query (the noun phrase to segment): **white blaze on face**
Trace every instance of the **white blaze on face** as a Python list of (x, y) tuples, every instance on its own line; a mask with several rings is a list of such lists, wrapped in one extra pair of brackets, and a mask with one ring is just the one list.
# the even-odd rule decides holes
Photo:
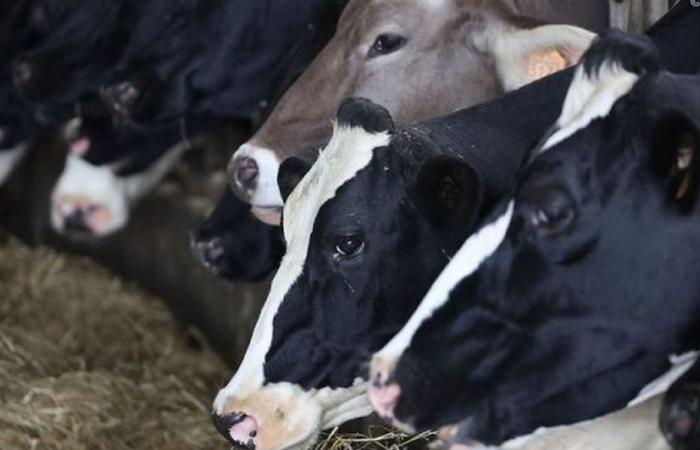
[(272, 150), (251, 144), (243, 144), (236, 152), (232, 161), (239, 160), (245, 158), (250, 158), (254, 160), (258, 167), (258, 174), (254, 189), (247, 191), (250, 203), (253, 207), (261, 209), (278, 209), (282, 207), (283, 201), (277, 183), (277, 176), (281, 162), (277, 156)]
[(486, 259), (493, 255), (504, 240), (512, 218), (514, 206), (514, 202), (510, 201), (504, 213), (499, 217), (468, 238), (435, 281), (418, 307), (402, 330), (378, 352), (373, 356), (370, 371), (371, 381), (387, 382), (403, 352), (407, 349), (420, 326), (448, 301), (452, 290), (463, 280), (477, 271)]
[(606, 117), (616, 101), (629, 93), (639, 79), (639, 75), (626, 70), (616, 61), (605, 61), (599, 69), (591, 74), (586, 73), (583, 63), (578, 66), (564, 102), (561, 114), (554, 127), (554, 132), (547, 139), (540, 151), (540, 154), (560, 143), (586, 127), (596, 119)]
[(12, 172), (12, 171), (21, 160), (25, 154), (27, 149), (27, 145), (23, 143), (9, 149), (0, 149), (0, 186), (2, 186)]
[[(284, 208), (284, 230), (287, 247), (287, 252), (272, 283), (270, 291), (257, 322), (250, 343), (240, 367), (228, 385), (219, 392), (214, 403), (214, 412), (222, 416), (234, 412), (267, 416), (274, 404), (265, 400), (270, 392), (282, 389), (293, 398), (287, 402), (288, 410), (284, 411), (284, 421), (294, 422), (300, 419), (308, 421), (305, 426), (292, 433), (284, 424), (264, 423), (256, 416), (259, 426), (256, 450), (276, 450), (309, 445), (315, 438), (318, 431), (370, 413), (371, 409), (365, 395), (366, 383), (359, 378), (352, 388), (303, 391), (300, 387), (282, 383), (264, 386), (264, 361), (273, 339), (273, 321), (285, 296), (302, 273), (316, 216), (323, 205), (336, 195), (337, 190), (371, 162), (374, 148), (389, 146), (390, 138), (388, 132), (370, 133), (361, 128), (340, 126), (334, 126), (333, 137), (314, 165), (288, 198)], [(270, 435), (280, 430), (287, 435), (265, 438), (266, 433)]]

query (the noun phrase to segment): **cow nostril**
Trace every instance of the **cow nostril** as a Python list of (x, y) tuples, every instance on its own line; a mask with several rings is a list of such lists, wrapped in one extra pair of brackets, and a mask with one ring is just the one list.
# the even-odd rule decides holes
[(130, 82), (123, 82), (104, 88), (101, 90), (103, 100), (106, 104), (113, 112), (121, 114), (127, 114), (129, 109), (133, 108), (139, 98), (140, 94), (137, 88)]
[(221, 434), (232, 444), (237, 447), (251, 450), (255, 448), (255, 437), (257, 436), (258, 428), (257, 421), (251, 416), (244, 413), (233, 413), (223, 416), (213, 413), (212, 418), (217, 431)]
[(259, 174), (259, 170), (257, 162), (252, 158), (246, 157), (238, 160), (235, 164), (234, 171), (237, 183), (244, 188), (248, 189), (253, 187), (253, 185)]
[(369, 391), (369, 399), (375, 411), (382, 417), (393, 417), (393, 412), (401, 396), (401, 388), (396, 382), (384, 383), (375, 382)]
[(121, 104), (125, 106), (130, 107), (135, 103), (139, 96), (139, 92), (133, 84), (129, 82), (124, 82), (119, 84), (116, 88), (116, 100)]
[(193, 247), (196, 255), (205, 266), (212, 270), (216, 269), (225, 253), (224, 247), (220, 239), (216, 237), (204, 239), (202, 238), (193, 238)]
[(33, 72), (31, 64), (25, 61), (18, 61), (13, 66), (13, 77), (16, 84), (23, 84), (28, 82), (32, 79)]
[(64, 227), (67, 231), (79, 233), (91, 233), (92, 231), (88, 225), (86, 219), (85, 212), (81, 209), (77, 209), (64, 217)]

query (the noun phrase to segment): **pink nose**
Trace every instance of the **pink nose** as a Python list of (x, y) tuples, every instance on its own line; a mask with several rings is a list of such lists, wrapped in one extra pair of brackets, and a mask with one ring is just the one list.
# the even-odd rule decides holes
[(229, 431), (229, 435), (234, 442), (241, 443), (247, 446), (254, 446), (254, 441), (257, 434), (258, 426), (256, 420), (251, 416), (246, 416), (243, 420), (232, 426)]
[(246, 449), (254, 449), (256, 445), (255, 441), (258, 431), (258, 424), (254, 417), (243, 413), (234, 413), (223, 416), (216, 414), (213, 415), (213, 421), (218, 431), (234, 446)]
[(393, 412), (398, 402), (401, 395), (401, 388), (395, 381), (387, 384), (382, 384), (378, 383), (369, 388), (369, 398), (372, 405), (377, 414), (385, 418), (389, 418), (393, 417)]

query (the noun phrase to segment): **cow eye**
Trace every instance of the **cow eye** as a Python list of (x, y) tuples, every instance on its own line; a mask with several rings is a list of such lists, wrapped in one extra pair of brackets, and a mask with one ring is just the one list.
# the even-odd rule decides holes
[(365, 249), (365, 243), (363, 237), (360, 235), (348, 235), (340, 237), (336, 240), (335, 251), (337, 255), (346, 258), (352, 258), (357, 256)]
[(392, 53), (398, 50), (404, 46), (407, 40), (402, 36), (395, 34), (386, 33), (378, 36), (372, 45), (368, 53), (368, 58), (371, 58)]
[(550, 194), (541, 202), (539, 202), (538, 206), (532, 209), (529, 217), (530, 223), (534, 228), (547, 233), (555, 233), (566, 229), (573, 221), (575, 217), (575, 213), (568, 196), (562, 194), (554, 195)]

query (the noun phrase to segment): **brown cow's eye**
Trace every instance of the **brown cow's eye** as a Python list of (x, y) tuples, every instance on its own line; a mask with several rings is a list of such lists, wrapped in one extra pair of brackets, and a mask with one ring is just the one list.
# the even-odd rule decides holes
[(346, 236), (342, 236), (336, 240), (335, 251), (337, 255), (346, 258), (352, 258), (357, 256), (365, 249), (365, 243), (363, 237), (360, 235), (350, 235)]
[(392, 53), (398, 50), (404, 46), (407, 40), (401, 35), (385, 33), (378, 36), (372, 45), (368, 53), (368, 57), (371, 58)]

